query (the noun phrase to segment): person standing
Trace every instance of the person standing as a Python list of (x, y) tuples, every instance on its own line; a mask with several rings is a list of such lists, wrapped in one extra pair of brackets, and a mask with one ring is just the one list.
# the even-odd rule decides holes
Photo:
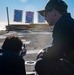
[(0, 75), (26, 75), (25, 64), (24, 65), (25, 62), (21, 56), (19, 54), (22, 49), (22, 46), (23, 44), (20, 38), (18, 37), (13, 36), (10, 36), (6, 37), (3, 43), (2, 48), (0, 51)]

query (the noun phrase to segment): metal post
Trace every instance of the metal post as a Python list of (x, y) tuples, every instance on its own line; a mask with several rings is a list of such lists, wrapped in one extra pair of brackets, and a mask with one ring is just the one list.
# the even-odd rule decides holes
[(8, 7), (6, 7), (7, 15), (8, 25), (9, 27), (9, 18)]

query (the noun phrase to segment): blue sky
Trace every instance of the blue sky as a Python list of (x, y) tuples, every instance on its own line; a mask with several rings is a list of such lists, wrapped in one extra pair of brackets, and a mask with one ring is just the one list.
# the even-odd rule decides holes
[[(14, 11), (15, 9), (22, 10), (23, 10), (23, 18), (22, 23), (25, 23), (25, 12), (28, 11), (33, 11), (34, 13), (34, 22), (37, 22), (38, 15), (37, 17), (38, 14), (37, 13), (38, 10), (44, 9), (44, 8), (46, 4), (49, 0), (0, 0), (0, 9), (1, 7), (0, 12), (0, 24), (3, 23), (7, 22), (7, 16), (6, 7), (8, 7), (9, 15), (9, 19), (11, 23), (13, 23), (14, 15)], [(68, 4), (69, 8), (68, 6), (68, 11), (71, 12), (72, 17), (74, 18), (74, 5), (73, 7), (74, 3), (74, 0), (63, 0)]]

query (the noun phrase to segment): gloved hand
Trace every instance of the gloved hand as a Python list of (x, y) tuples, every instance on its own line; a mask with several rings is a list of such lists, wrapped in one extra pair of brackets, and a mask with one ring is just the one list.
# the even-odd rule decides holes
[(43, 55), (46, 51), (46, 49), (41, 49), (38, 53), (37, 55), (37, 59), (43, 57)]

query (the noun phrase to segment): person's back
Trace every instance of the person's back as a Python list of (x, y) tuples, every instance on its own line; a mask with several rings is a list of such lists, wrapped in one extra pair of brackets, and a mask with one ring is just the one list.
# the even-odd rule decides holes
[(24, 65), (25, 67), (24, 63), (24, 60), (17, 54), (13, 52), (8, 51), (0, 50), (0, 75), (26, 75), (25, 72), (26, 74), (25, 69)]

